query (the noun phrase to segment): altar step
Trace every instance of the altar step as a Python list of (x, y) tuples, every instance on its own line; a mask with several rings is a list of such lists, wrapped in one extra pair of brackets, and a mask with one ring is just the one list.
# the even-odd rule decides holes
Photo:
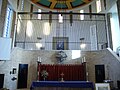
[(61, 87), (57, 88), (53, 87), (55, 88), (51, 87), (45, 87), (39, 88), (40, 87), (33, 89), (35, 90), (93, 90), (90, 88), (59, 88)]
[(120, 89), (116, 88), (112, 89), (110, 90), (120, 90)]

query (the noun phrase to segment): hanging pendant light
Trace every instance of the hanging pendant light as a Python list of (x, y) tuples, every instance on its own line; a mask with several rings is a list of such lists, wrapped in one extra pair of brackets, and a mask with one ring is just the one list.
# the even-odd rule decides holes
[(33, 4), (31, 4), (30, 12), (31, 14), (30, 15), (30, 19), (32, 19), (33, 8)]
[(72, 10), (70, 13), (70, 24), (72, 27), (73, 19)]
[(52, 19), (52, 11), (50, 11), (49, 14), (49, 23), (51, 27)]

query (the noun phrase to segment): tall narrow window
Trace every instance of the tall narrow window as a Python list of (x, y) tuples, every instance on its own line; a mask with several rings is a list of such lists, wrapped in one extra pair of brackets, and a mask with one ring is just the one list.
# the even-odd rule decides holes
[(99, 0), (96, 1), (97, 12), (98, 14), (101, 10), (101, 1)]
[[(38, 19), (42, 20), (41, 19), (41, 14), (38, 14)], [(41, 9), (38, 9), (38, 13), (41, 13)]]
[(2, 4), (2, 0), (0, 0), (0, 13), (1, 15), (1, 10)]
[(3, 37), (10, 37), (11, 29), (12, 18), (13, 12), (11, 8), (9, 7), (7, 8), (6, 17), (5, 24), (4, 28)]
[(21, 3), (21, 11), (23, 11), (24, 7), (24, 0), (22, 0)]
[[(84, 20), (84, 15), (80, 15), (80, 20)], [(80, 10), (80, 13), (84, 13), (84, 10)]]

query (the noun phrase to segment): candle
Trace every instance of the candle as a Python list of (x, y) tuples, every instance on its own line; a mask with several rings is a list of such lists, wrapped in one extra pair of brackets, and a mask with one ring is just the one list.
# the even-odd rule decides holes
[(88, 72), (86, 74), (88, 77)]
[(39, 56), (37, 61), (39, 62)]
[(88, 72), (86, 72), (86, 78), (88, 82)]
[(40, 63), (41, 61), (41, 56), (39, 61)]
[(85, 61), (83, 62), (86, 62), (85, 56), (83, 60)]
[(41, 62), (41, 57), (38, 57), (38, 62)]
[(82, 64), (84, 61), (82, 57), (82, 59)]

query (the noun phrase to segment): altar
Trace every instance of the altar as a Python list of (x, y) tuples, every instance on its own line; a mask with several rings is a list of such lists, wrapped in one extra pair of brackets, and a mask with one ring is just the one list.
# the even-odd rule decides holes
[(40, 88), (37, 90), (74, 90), (72, 89), (77, 90), (82, 90), (80, 89), (84, 88), (84, 90), (88, 90), (86, 89), (90, 90), (94, 90), (94, 86), (93, 82), (87, 81), (33, 81), (31, 85), (30, 90), (36, 90), (36, 88)]
[(94, 90), (94, 86), (93, 82), (87, 81), (86, 78), (86, 63), (78, 64), (53, 64), (55, 65), (47, 64), (42, 64), (38, 62), (38, 66), (37, 71), (38, 69), (37, 81), (33, 81), (31, 85), (30, 90)]

